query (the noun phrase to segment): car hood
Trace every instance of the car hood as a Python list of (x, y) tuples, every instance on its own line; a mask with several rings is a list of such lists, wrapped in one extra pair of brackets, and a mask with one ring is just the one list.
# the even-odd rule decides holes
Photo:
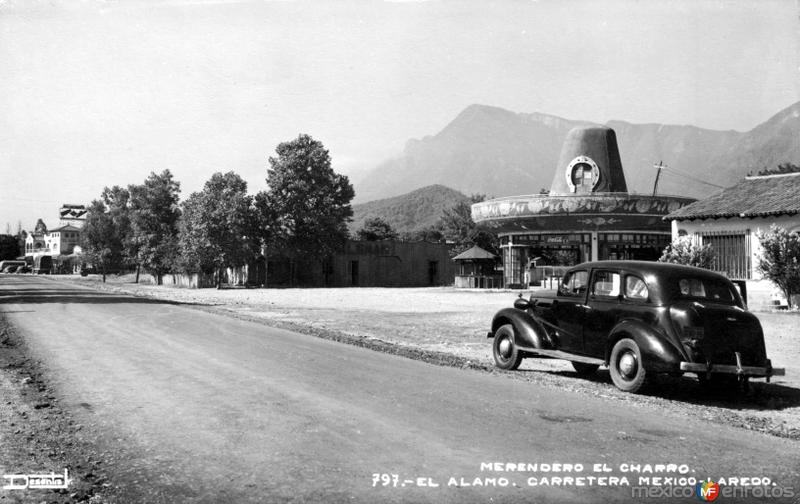
[(558, 292), (556, 289), (548, 290), (544, 290), (536, 291), (536, 293), (531, 295), (531, 299), (545, 299), (550, 300), (554, 299), (558, 296)]

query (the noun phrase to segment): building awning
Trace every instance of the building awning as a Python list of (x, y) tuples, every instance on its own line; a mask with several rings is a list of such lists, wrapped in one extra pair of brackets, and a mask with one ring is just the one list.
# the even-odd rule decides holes
[(631, 231), (644, 230), (670, 233), (670, 225), (662, 219), (667, 215), (696, 200), (689, 198), (670, 196), (655, 196), (621, 193), (595, 193), (584, 195), (531, 195), (500, 198), (473, 204), (471, 208), (471, 216), (478, 225), (490, 229), (499, 234), (510, 233), (552, 232)]

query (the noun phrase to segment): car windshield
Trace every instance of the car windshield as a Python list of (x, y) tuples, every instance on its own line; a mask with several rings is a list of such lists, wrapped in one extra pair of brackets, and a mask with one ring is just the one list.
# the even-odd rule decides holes
[(680, 297), (705, 299), (716, 302), (728, 304), (735, 304), (736, 298), (728, 284), (722, 281), (712, 279), (690, 278), (682, 278), (678, 280), (678, 292)]

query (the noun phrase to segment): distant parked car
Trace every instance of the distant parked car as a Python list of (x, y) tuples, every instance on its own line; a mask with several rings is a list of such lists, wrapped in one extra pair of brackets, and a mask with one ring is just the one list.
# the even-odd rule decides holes
[(10, 266), (14, 266), (17, 268), (21, 266), (25, 266), (26, 262), (22, 260), (4, 260), (0, 262), (0, 272), (8, 273), (13, 271), (6, 271)]
[(33, 267), (33, 274), (51, 274), (53, 266), (52, 256), (45, 255), (35, 257)]
[(17, 265), (8, 265), (10, 266), (6, 266), (3, 270), (4, 273), (14, 273), (20, 267)]
[(19, 266), (15, 273), (21, 274), (24, 273), (31, 273), (32, 270), (31, 267), (26, 264), (27, 265)]
[(538, 357), (568, 359), (579, 374), (592, 374), (601, 366), (607, 366), (614, 384), (621, 390), (635, 393), (641, 391), (655, 374), (680, 375), (687, 372), (696, 373), (702, 383), (733, 376), (745, 385), (750, 378), (767, 378), (784, 374), (784, 370), (773, 368), (767, 357), (761, 325), (756, 317), (748, 312), (735, 286), (724, 276), (699, 268), (664, 263), (633, 261), (603, 261), (577, 265), (566, 272), (557, 291), (544, 292), (527, 300), (521, 297), (514, 302), (514, 307), (501, 310), (495, 315), (488, 336), (493, 339), (493, 358), (500, 369), (515, 370), (524, 358)]

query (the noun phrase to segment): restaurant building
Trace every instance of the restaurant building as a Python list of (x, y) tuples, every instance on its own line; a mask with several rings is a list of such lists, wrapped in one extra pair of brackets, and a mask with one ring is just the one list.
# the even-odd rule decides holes
[(472, 217), (475, 222), (497, 233), (500, 238), (505, 286), (525, 286), (539, 281), (548, 268), (557, 275), (555, 267), (572, 265), (591, 260), (622, 259), (656, 260), (671, 240), (671, 226), (663, 217), (694, 201), (690, 198), (671, 196), (633, 194), (628, 191), (614, 131), (607, 127), (592, 126), (574, 128), (566, 137), (549, 193), (497, 198), (472, 205)]

